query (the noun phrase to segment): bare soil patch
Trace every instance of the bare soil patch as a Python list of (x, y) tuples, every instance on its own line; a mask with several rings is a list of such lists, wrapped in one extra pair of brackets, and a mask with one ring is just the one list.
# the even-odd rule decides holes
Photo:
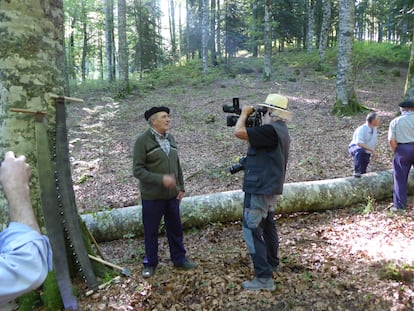
[[(199, 266), (195, 271), (183, 272), (174, 270), (169, 261), (168, 248), (164, 237), (160, 241), (160, 264), (153, 279), (145, 280), (140, 276), (143, 251), (142, 237), (104, 243), (100, 245), (107, 259), (130, 268), (134, 274), (88, 297), (81, 294), (79, 299), (81, 310), (412, 310), (414, 306), (413, 272), (409, 269), (407, 280), (393, 280), (386, 272), (394, 266), (398, 269), (403, 264), (414, 265), (414, 214), (411, 202), (407, 214), (395, 216), (389, 213), (387, 208), (391, 200), (379, 203), (374, 200), (360, 206), (321, 213), (288, 215), (278, 218), (282, 271), (273, 277), (278, 284), (275, 293), (246, 292), (241, 289), (241, 282), (253, 276), (252, 265), (241, 236), (240, 223), (216, 224), (186, 232), (185, 241), (189, 257), (198, 262)], [(289, 108), (294, 114), (294, 119), (289, 124), (292, 142), (286, 182), (327, 179), (352, 175), (352, 159), (348, 154), (347, 147), (355, 128), (364, 122), (365, 114), (349, 117), (331, 116), (330, 111), (335, 100), (335, 80), (304, 73), (298, 76), (295, 82), (284, 80), (263, 83), (256, 77), (238, 77), (232, 80), (222, 80), (208, 86), (186, 86), (158, 89), (141, 96), (135, 95), (123, 100), (116, 100), (103, 93), (77, 94), (85, 99), (85, 105), (72, 105), (69, 110), (70, 146), (73, 168), (74, 187), (79, 211), (83, 213), (140, 204), (138, 183), (131, 173), (132, 160), (131, 155), (135, 136), (147, 127), (142, 113), (151, 105), (168, 105), (171, 109), (172, 126), (171, 131), (178, 143), (185, 179), (187, 196), (237, 189), (241, 188), (242, 174), (229, 175), (225, 170), (245, 153), (246, 145), (232, 136), (232, 128), (226, 127), (222, 105), (231, 103), (232, 97), (239, 97), (242, 104), (256, 104), (263, 101), (268, 93), (281, 93), (289, 97)], [(389, 122), (397, 113), (403, 92), (406, 72), (402, 68), (400, 77), (387, 74), (387, 70), (377, 71), (373, 68), (369, 74), (361, 73), (356, 85), (357, 96), (362, 104), (379, 112), (383, 118), (379, 128), (378, 157), (373, 159), (368, 167), (369, 171), (391, 169), (391, 153), (387, 143), (387, 133)], [(371, 207), (368, 213), (361, 213), (369, 203)], [(81, 293), (88, 290), (79, 282)]]

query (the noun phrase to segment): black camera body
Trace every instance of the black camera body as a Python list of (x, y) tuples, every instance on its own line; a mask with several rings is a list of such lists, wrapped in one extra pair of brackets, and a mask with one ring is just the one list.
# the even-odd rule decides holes
[(229, 173), (234, 174), (242, 170), (245, 170), (245, 166), (244, 163), (246, 159), (246, 157), (241, 157), (243, 158), (240, 158), (238, 163), (232, 165), (228, 168), (228, 172), (231, 172)]
[[(236, 115), (228, 115), (226, 119), (226, 125), (229, 127), (235, 126), (240, 115), (242, 110), (239, 103), (239, 98), (233, 98), (233, 104), (231, 105), (224, 104), (223, 107), (223, 112), (228, 113), (232, 113)], [(268, 110), (265, 108), (261, 108), (256, 110), (255, 110), (253, 114), (248, 117), (246, 121), (246, 127), (260, 126), (262, 122), (261, 121), (261, 113), (265, 112)]]

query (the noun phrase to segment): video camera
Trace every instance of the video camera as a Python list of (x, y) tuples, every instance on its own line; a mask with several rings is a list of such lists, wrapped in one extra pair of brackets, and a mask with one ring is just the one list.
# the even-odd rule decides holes
[[(242, 110), (239, 103), (239, 98), (233, 98), (233, 103), (232, 105), (224, 104), (223, 107), (223, 112), (237, 114), (235, 115), (228, 115), (226, 119), (226, 125), (229, 127), (235, 126), (236, 123), (240, 115)], [(255, 109), (253, 114), (252, 114), (247, 118), (246, 123), (246, 127), (260, 126), (262, 122), (261, 121), (261, 114), (266, 112), (268, 108), (264, 107), (260, 107), (259, 109)]]

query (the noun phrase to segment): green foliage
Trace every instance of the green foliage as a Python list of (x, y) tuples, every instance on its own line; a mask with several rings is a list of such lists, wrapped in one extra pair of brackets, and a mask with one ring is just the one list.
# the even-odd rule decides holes
[(70, 89), (76, 91), (77, 96), (82, 98), (85, 95), (89, 94), (93, 92), (105, 91), (105, 93), (112, 93), (117, 94), (118, 90), (116, 85), (105, 80), (99, 80), (86, 80), (85, 81), (81, 83), (76, 83), (74, 80), (70, 81)]
[(354, 58), (361, 66), (366, 66), (374, 64), (391, 65), (407, 65), (410, 57), (410, 51), (409, 46), (397, 45), (389, 43), (372, 43), (362, 42), (356, 41), (354, 45)]
[[(207, 85), (218, 79), (222, 73), (217, 67), (209, 68), (209, 74), (207, 75), (203, 74), (202, 65), (200, 61), (193, 61), (184, 66), (167, 65), (160, 69), (157, 69), (146, 73), (142, 80), (135, 79), (136, 85), (140, 92), (144, 92), (147, 90), (170, 87), (175, 85), (194, 86), (199, 86)], [(132, 77), (130, 82), (134, 83), (134, 77)]]
[(32, 291), (20, 297), (19, 296), (18, 303), (19, 307), (18, 310), (21, 311), (29, 311), (33, 310), (42, 303), (40, 297), (39, 292), (35, 291)]
[(339, 100), (336, 101), (332, 109), (332, 113), (337, 115), (346, 116), (353, 115), (364, 112), (368, 111), (369, 109), (363, 106), (357, 101), (355, 93), (351, 99), (350, 97), (348, 104), (346, 105), (344, 104)]
[(368, 196), (365, 204), (360, 204), (357, 208), (357, 212), (358, 212), (364, 215), (369, 214), (374, 211), (375, 211), (375, 205), (376, 201), (374, 197)]
[(410, 283), (414, 283), (414, 266), (412, 265), (406, 264), (398, 265), (392, 262), (389, 262), (382, 267), (378, 270), (378, 274), (381, 279), (388, 279), (392, 280), (399, 281), (409, 284)]
[[(174, 86), (181, 86), (180, 91), (184, 92), (188, 91), (188, 87), (200, 87), (207, 86), (215, 81), (223, 79), (223, 77), (232, 78), (243, 76), (252, 76), (260, 79), (263, 71), (263, 58), (250, 57), (244, 56), (234, 57), (229, 65), (223, 64), (216, 66), (209, 67), (209, 73), (204, 75), (201, 60), (193, 60), (184, 65), (167, 65), (159, 69), (145, 72), (141, 78), (136, 74), (130, 74), (130, 91), (138, 90), (139, 93), (144, 94), (149, 90), (158, 89)], [(321, 64), (317, 51), (311, 52), (285, 49), (285, 52), (275, 53), (272, 59), (273, 75), (274, 79), (295, 82), (308, 75), (321, 74), (329, 78), (335, 78), (337, 69), (337, 47), (326, 50), (326, 60)], [(402, 46), (385, 43), (366, 43), (356, 42), (354, 54), (358, 74), (365, 72), (358, 69), (380, 64), (398, 67), (402, 65), (408, 65), (410, 51), (408, 46)], [(127, 97), (127, 93), (119, 94), (117, 83), (111, 83), (101, 80), (87, 80), (79, 84), (72, 81), (70, 86), (72, 90), (76, 90), (76, 94), (80, 97), (91, 92), (105, 91), (121, 97)], [(399, 68), (391, 68), (389, 72), (385, 67), (381, 75), (388, 76), (397, 76), (401, 74)], [(339, 111), (340, 115), (366, 111), (357, 106), (350, 105), (350, 111)]]
[(59, 289), (57, 283), (56, 277), (54, 271), (51, 272), (50, 271), (43, 285), (44, 293), (43, 299), (44, 297), (44, 305), (45, 309), (49, 311), (61, 310), (63, 307)]

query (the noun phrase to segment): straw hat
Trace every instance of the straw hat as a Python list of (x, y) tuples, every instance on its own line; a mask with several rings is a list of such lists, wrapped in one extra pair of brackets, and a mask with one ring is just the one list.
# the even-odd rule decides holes
[(269, 94), (263, 104), (258, 104), (259, 106), (263, 106), (272, 109), (275, 113), (278, 116), (283, 119), (290, 121), (292, 118), (292, 113), (287, 110), (288, 99), (284, 96), (277, 94)]

